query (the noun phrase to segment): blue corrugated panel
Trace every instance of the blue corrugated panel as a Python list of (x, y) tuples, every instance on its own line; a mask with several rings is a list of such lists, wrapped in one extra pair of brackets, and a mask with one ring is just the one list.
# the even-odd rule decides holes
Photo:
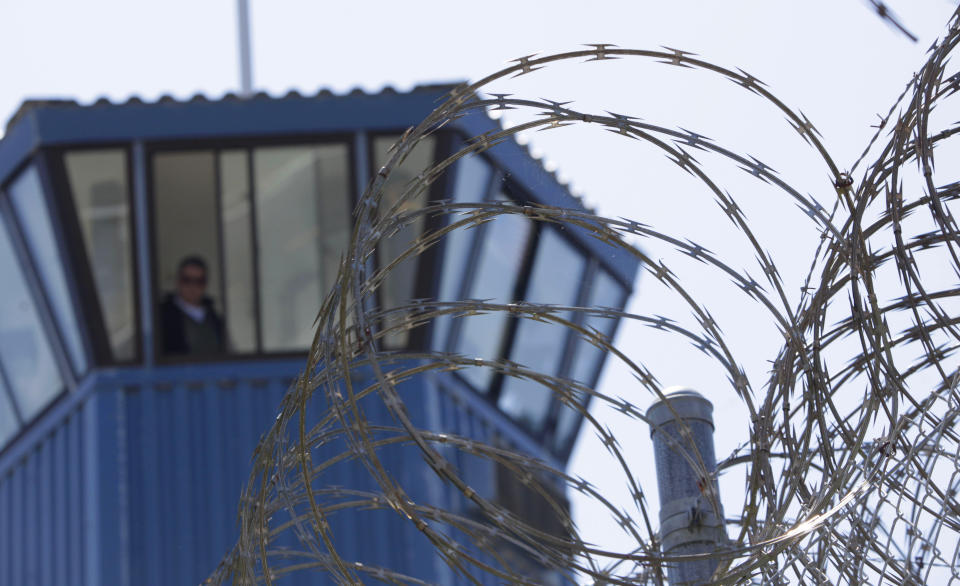
[(128, 413), (132, 410), (138, 411), (140, 428), (131, 430), (131, 436), (139, 433), (141, 437), (139, 459), (131, 459), (130, 468), (130, 476), (139, 478), (139, 482), (135, 489), (131, 486), (130, 504), (131, 516), (137, 520), (131, 524), (131, 535), (140, 535), (143, 543), (143, 564), (131, 564), (132, 581), (144, 584), (160, 586), (161, 566), (160, 562), (163, 558), (160, 524), (161, 512), (160, 495), (163, 489), (160, 485), (161, 473), (159, 450), (161, 439), (156, 417), (158, 408), (155, 402), (156, 396), (155, 392), (141, 390), (138, 395), (129, 394), (127, 404)]
[(237, 534), (236, 512), (240, 496), (250, 471), (251, 455), (262, 432), (268, 429), (284, 389), (282, 377), (224, 381), (196, 377), (191, 381), (160, 382), (153, 384), (145, 381), (125, 392), (127, 444), (131, 455), (129, 463), (129, 497), (131, 580), (134, 584), (198, 583), (208, 575), (233, 544)]
[(52, 483), (57, 488), (54, 494), (53, 514), (54, 526), (54, 541), (56, 554), (55, 559), (54, 584), (68, 584), (69, 538), (66, 521), (68, 517), (68, 493), (70, 489), (69, 482), (67, 460), (67, 425), (60, 425), (54, 432), (53, 443), (54, 450), (53, 475)]
[[(85, 571), (92, 567), (85, 564), (86, 558), (101, 538), (96, 527), (103, 516), (99, 513), (88, 513), (88, 496), (99, 493), (89, 486), (83, 467), (92, 457), (83, 450), (87, 444), (81, 420), (83, 402), (70, 400), (55, 405), (0, 456), (0, 485), (5, 501), (0, 511), (0, 556), (0, 584), (80, 584), (91, 583)], [(109, 486), (105, 496), (97, 498), (104, 501), (110, 498)]]
[(0, 475), (0, 584), (12, 584), (12, 554), (11, 550), (12, 526), (12, 474)]
[(65, 584), (83, 584), (84, 575), (78, 569), (84, 541), (79, 535), (80, 523), (75, 524), (78, 531), (75, 539), (71, 539), (72, 521), (82, 510), (79, 496), (82, 492), (79, 479), (72, 476), (79, 471), (78, 465), (71, 461), (68, 452), (71, 448), (69, 433), (74, 417), (70, 417), (41, 438), (21, 459), (0, 474), (0, 584), (58, 585)]
[(84, 584), (85, 569), (83, 544), (85, 540), (83, 523), (84, 513), (84, 494), (87, 489), (83, 480), (82, 471), (84, 457), (81, 427), (81, 420), (79, 413), (69, 417), (66, 421), (68, 436), (68, 474), (69, 478), (67, 486), (69, 500), (67, 517), (70, 548), (68, 554), (69, 560), (68, 575), (74, 584)]
[[(7, 461), (0, 473), (0, 584), (137, 585), (197, 584), (209, 575), (237, 538), (237, 503), (250, 473), (251, 455), (261, 435), (270, 428), (294, 367), (290, 364), (169, 367), (140, 371), (132, 369), (102, 374), (73, 411), (67, 411), (14, 463)], [(460, 582), (437, 558), (424, 535), (394, 511), (349, 509), (331, 516), (339, 553), (347, 560), (388, 567), (429, 581)], [(517, 432), (496, 418), (481, 397), (444, 392), (432, 387), (433, 380), (417, 379), (400, 386), (414, 423), (489, 442), (492, 432), (505, 439)], [(451, 506), (462, 502), (462, 496), (440, 482), (424, 463), (419, 450), (408, 445), (387, 447), (379, 454), (382, 462), (414, 500)], [(325, 470), (315, 485), (378, 491), (374, 478), (356, 460), (346, 460)], [(465, 478), (487, 497), (492, 490), (489, 467), (481, 460), (448, 451)], [(396, 425), (378, 396), (371, 396), (363, 402), (370, 422)], [(318, 447), (313, 454), (316, 463), (345, 453), (346, 443), (337, 440)], [(279, 580), (280, 585), (325, 583), (320, 574), (307, 571)], [(308, 421), (318, 422), (325, 407), (322, 392), (307, 404)], [(291, 530), (274, 546), (299, 548)], [(274, 526), (288, 519), (286, 511), (275, 515)], [(296, 433), (296, 421), (288, 432)]]
[(39, 498), (38, 508), (39, 532), (39, 580), (38, 584), (49, 585), (53, 584), (51, 571), (53, 567), (53, 537), (55, 530), (53, 526), (52, 507), (52, 492), (54, 488), (51, 481), (52, 471), (52, 438), (50, 438), (40, 446), (39, 463), (39, 482), (38, 486)]
[[(194, 390), (187, 393), (188, 415), (187, 444), (195, 448), (191, 450), (188, 474), (190, 485), (193, 486), (205, 477), (205, 470), (209, 467), (208, 454), (204, 448), (203, 437), (204, 410), (203, 397), (214, 389), (207, 389), (203, 392)], [(217, 560), (212, 558), (210, 551), (210, 524), (206, 518), (208, 512), (205, 496), (202, 492), (191, 490), (188, 507), (183, 507), (192, 521), (192, 565), (209, 568), (214, 566)]]
[(7, 556), (8, 566), (6, 570), (8, 584), (14, 584), (16, 579), (20, 579), (18, 566), (22, 561), (22, 536), (20, 528), (20, 520), (17, 511), (21, 506), (19, 485), (21, 481), (21, 475), (17, 472), (22, 468), (18, 465), (6, 478), (8, 505), (5, 525), (7, 529), (8, 537), (7, 543), (8, 547)]
[[(148, 563), (144, 528), (145, 524), (144, 511), (140, 508), (133, 505), (141, 499), (144, 484), (142, 475), (128, 468), (127, 480), (128, 484), (127, 493), (129, 512), (128, 526), (129, 530), (128, 555), (131, 571), (135, 568), (142, 568)], [(143, 400), (131, 406), (128, 400), (125, 404), (127, 430), (126, 430), (128, 462), (141, 458), (144, 450), (144, 438), (146, 434), (142, 422), (141, 413), (143, 406)]]
[[(207, 465), (205, 469), (208, 484), (204, 500), (209, 539), (209, 559), (211, 571), (222, 556), (222, 546), (219, 550), (216, 545), (228, 543), (230, 538), (231, 519), (230, 510), (217, 505), (225, 500), (226, 483), (223, 470), (225, 459), (224, 435), (222, 422), (227, 418), (226, 408), (220, 408), (220, 397), (227, 395), (232, 396), (233, 390), (226, 388), (217, 388), (203, 394), (203, 415), (205, 423), (204, 436)], [(228, 399), (225, 404), (233, 403)]]
[(87, 531), (95, 531), (96, 537), (87, 541), (95, 546), (88, 555), (92, 565), (87, 573), (92, 583), (107, 584), (120, 584), (123, 579), (123, 565), (126, 558), (126, 545), (121, 539), (121, 531), (126, 522), (126, 505), (121, 500), (120, 480), (126, 476), (119, 468), (122, 459), (120, 450), (125, 446), (120, 441), (119, 428), (126, 415), (120, 411), (122, 399), (118, 386), (110, 385), (91, 397), (83, 407), (89, 418), (96, 426), (95, 430), (87, 429), (88, 443), (85, 455), (91, 459), (87, 467), (91, 471), (85, 487), (97, 493), (88, 497), (90, 517), (96, 521), (87, 527)]
[(169, 450), (171, 454), (171, 477), (173, 484), (170, 494), (174, 498), (171, 519), (175, 523), (171, 541), (174, 545), (174, 554), (170, 559), (174, 562), (172, 566), (176, 571), (170, 584), (189, 584), (189, 574), (197, 567), (193, 555), (200, 539), (194, 532), (191, 501), (196, 495), (201, 478), (192, 478), (190, 474), (195, 451), (189, 443), (189, 425), (191, 413), (189, 408), (187, 393), (204, 391), (190, 391), (181, 384), (175, 387), (172, 394), (171, 406), (176, 418), (170, 420)]
[(26, 507), (28, 495), (26, 480), (26, 463), (24, 462), (15, 469), (13, 479), (13, 530), (12, 540), (13, 544), (12, 553), (12, 584), (26, 584), (26, 542), (27, 538), (26, 529)]
[(155, 390), (151, 389), (144, 389), (144, 394), (153, 394), (155, 408), (142, 414), (154, 420), (153, 428), (157, 430), (156, 451), (156, 459), (132, 463), (133, 468), (155, 468), (155, 481), (157, 488), (154, 502), (145, 501), (139, 506), (148, 507), (155, 507), (157, 511), (156, 520), (157, 526), (155, 546), (151, 553), (156, 558), (154, 579), (158, 585), (181, 583), (174, 579), (176, 537), (173, 530), (178, 504), (174, 497), (173, 471), (175, 464), (170, 448), (176, 422), (173, 417), (179, 417), (184, 414), (175, 413), (172, 408), (172, 389)]
[(24, 568), (24, 580), (21, 584), (40, 584), (40, 560), (42, 549), (44, 545), (41, 540), (42, 532), (42, 525), (38, 522), (40, 518), (40, 485), (41, 443), (25, 461), (24, 512), (24, 547), (25, 551)]

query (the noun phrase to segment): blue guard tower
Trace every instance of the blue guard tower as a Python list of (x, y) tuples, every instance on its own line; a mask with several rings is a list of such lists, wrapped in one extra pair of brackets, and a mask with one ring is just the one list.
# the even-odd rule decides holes
[[(236, 541), (238, 499), (250, 472), (251, 455), (291, 383), (304, 366), (316, 310), (336, 274), (338, 260), (350, 235), (353, 203), (401, 133), (424, 118), (452, 87), (422, 86), (411, 91), (301, 96), (174, 100), (78, 103), (58, 100), (28, 100), (12, 118), (0, 143), (0, 500), (0, 585), (164, 585), (201, 583)], [(408, 266), (382, 292), (384, 304), (415, 298), (518, 300), (623, 308), (638, 268), (635, 259), (583, 234), (510, 214), (459, 234)], [(510, 445), (563, 469), (580, 423), (578, 413), (490, 370), (444, 372), (426, 382), (425, 405), (443, 431)], [(582, 340), (504, 315), (438, 320), (428, 332), (387, 340), (395, 348), (429, 347), (472, 356), (509, 359), (547, 373), (595, 385), (604, 355)], [(469, 202), (504, 200), (583, 209), (581, 203), (513, 141), (464, 159), (432, 187), (428, 197)], [(223, 351), (198, 355), (171, 351), (158, 316), (163, 296), (177, 289), (181, 260), (195, 255), (205, 260), (205, 293), (224, 325)], [(359, 526), (337, 546), (343, 558), (369, 559), (432, 582), (450, 582), (417, 541), (397, 542), (396, 533)], [(404, 167), (424, 166), (458, 148), (466, 138), (498, 128), (481, 110), (444, 127), (414, 150)], [(489, 500), (536, 515), (493, 470), (470, 470)], [(321, 575), (306, 573), (279, 580), (280, 584), (323, 584)], [(612, 337), (617, 320), (580, 317)], [(346, 465), (330, 482), (349, 486), (351, 471)], [(550, 582), (550, 574), (532, 564), (531, 580)], [(403, 466), (427, 470), (418, 456)]]

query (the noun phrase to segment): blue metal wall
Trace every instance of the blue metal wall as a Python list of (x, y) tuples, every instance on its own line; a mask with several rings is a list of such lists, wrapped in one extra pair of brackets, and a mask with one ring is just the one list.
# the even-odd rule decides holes
[(183, 584), (196, 583), (209, 574), (235, 540), (237, 503), (250, 471), (250, 457), (261, 433), (269, 427), (286, 386), (281, 378), (275, 376), (254, 380), (226, 381), (202, 380), (130, 385), (122, 393), (124, 422), (116, 431), (125, 435), (125, 451), (127, 462), (129, 560), (131, 584)]
[[(200, 365), (102, 371), (92, 374), (75, 394), (45, 416), (0, 459), (0, 585), (144, 585), (197, 584), (207, 577), (236, 540), (238, 499), (250, 473), (251, 455), (260, 437), (273, 422), (282, 397), (301, 363), (294, 361)], [(410, 524), (391, 511), (350, 510), (336, 515), (332, 522), (342, 557), (449, 584), (459, 581), (432, 554), (426, 539)], [(529, 441), (481, 398), (441, 383), (442, 376), (416, 379), (402, 388), (414, 419), (428, 427), (489, 442), (495, 434), (509, 445)], [(459, 499), (442, 486), (415, 449), (397, 447), (380, 454), (413, 497), (456, 508)], [(356, 489), (376, 489), (365, 470), (353, 461), (327, 469), (320, 482)], [(475, 489), (492, 497), (489, 469), (450, 453)], [(305, 571), (281, 580), (280, 584), (314, 584), (326, 582), (315, 572)], [(375, 421), (388, 416), (375, 397), (367, 414)], [(318, 461), (336, 455), (339, 446), (330, 444), (313, 455)], [(292, 532), (277, 547), (291, 546)], [(540, 452), (533, 444), (521, 447)]]
[(83, 431), (83, 410), (79, 409), (66, 416), (57, 428), (34, 444), (25, 456), (0, 469), (0, 585), (54, 584), (91, 584), (86, 578), (85, 536), (92, 520), (86, 503), (87, 483), (87, 443)]

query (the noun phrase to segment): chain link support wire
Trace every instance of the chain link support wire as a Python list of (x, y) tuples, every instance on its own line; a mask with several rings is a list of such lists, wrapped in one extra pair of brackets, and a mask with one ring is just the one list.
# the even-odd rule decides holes
[[(688, 340), (726, 372), (731, 397), (738, 397), (750, 421), (749, 435), (733, 453), (718, 455), (718, 472), (744, 478), (743, 502), (723, 502), (728, 539), (713, 579), (717, 584), (947, 584), (960, 582), (960, 435), (960, 369), (955, 354), (960, 342), (960, 286), (931, 285), (930, 274), (960, 278), (960, 235), (953, 211), (960, 183), (948, 177), (956, 161), (934, 162), (960, 128), (956, 122), (940, 125), (934, 109), (947, 110), (960, 86), (960, 73), (949, 73), (948, 62), (960, 38), (957, 13), (882, 124), (863, 157), (847, 171), (833, 160), (813, 124), (745, 71), (728, 69), (678, 49), (636, 50), (600, 44), (558, 54), (526, 56), (478, 82), (459, 87), (421, 124), (407, 132), (367, 188), (358, 207), (352, 241), (342, 261), (337, 282), (316, 318), (316, 334), (306, 368), (284, 399), (274, 426), (262, 437), (239, 511), (240, 539), (210, 579), (212, 583), (271, 584), (290, 572), (321, 572), (336, 583), (421, 584), (421, 578), (341, 556), (336, 545), (346, 529), (336, 521), (350, 510), (396, 515), (431, 544), (451, 574), (468, 583), (533, 583), (519, 559), (532, 560), (571, 580), (607, 584), (665, 584), (665, 558), (645, 493), (652, 483), (649, 468), (637, 469), (613, 434), (581, 406), (585, 393), (647, 427), (644, 407), (663, 395), (654, 367), (569, 315), (574, 312), (638, 322)], [(406, 212), (403, 203), (419, 197), (454, 163), (524, 132), (569, 125), (593, 126), (662, 151), (680, 171), (692, 174), (754, 251), (763, 283), (701, 246), (630, 219), (601, 217), (583, 210), (487, 203), (432, 203)], [(453, 232), (470, 230), (503, 215), (522, 215), (536, 222), (576, 227), (640, 260), (646, 275), (676, 295), (694, 315), (700, 327), (688, 328), (670, 319), (598, 307), (418, 300), (387, 309), (377, 308), (375, 294), (398, 265), (431, 249)], [(579, 111), (562, 102), (483, 93), (489, 84), (570, 61), (603, 61), (612, 59), (652, 61), (693, 74), (727, 78), (781, 113), (815, 155), (829, 180), (816, 198), (799, 192), (760, 160), (727, 149), (694, 132), (652, 124), (624, 114)], [(583, 433), (598, 433), (634, 496), (631, 510), (614, 503), (589, 482), (501, 444), (429, 430), (411, 417), (401, 386), (436, 373), (477, 367), (536, 381), (585, 418)], [(385, 339), (444, 316), (454, 320), (500, 312), (568, 328), (632, 372), (646, 397), (632, 402), (504, 360), (480, 360), (450, 353), (386, 351)], [(801, 208), (820, 238), (798, 302), (791, 302), (776, 265), (736, 202), (691, 154), (732, 163)], [(641, 240), (665, 243), (733, 282), (783, 334), (766, 379), (748, 375), (711, 314), (666, 262), (649, 257), (629, 243)], [(463, 149), (416, 176), (391, 210), (381, 211), (383, 186), (419, 141), (471, 110), (525, 110), (530, 122), (472, 138)], [(454, 463), (463, 455), (494, 463), (548, 503), (562, 532), (534, 526), (473, 488)], [(635, 543), (628, 551), (606, 551), (583, 541), (557, 496), (557, 485), (601, 504)], [(413, 451), (468, 507), (445, 507), (421, 497), (390, 464), (400, 451)], [(387, 266), (372, 268), (379, 243), (416, 222), (429, 227)], [(329, 486), (324, 472), (346, 462), (367, 473), (357, 486)], [(518, 556), (504, 555), (506, 543)]]

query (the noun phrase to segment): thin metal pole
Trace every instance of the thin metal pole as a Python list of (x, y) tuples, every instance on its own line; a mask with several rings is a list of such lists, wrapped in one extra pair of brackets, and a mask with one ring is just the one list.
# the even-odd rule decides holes
[[(716, 463), (713, 436), (712, 403), (695, 391), (681, 387), (673, 387), (664, 391), (665, 401), (657, 401), (646, 411), (653, 441), (660, 505), (660, 533), (663, 552), (666, 556), (716, 553), (726, 541), (724, 518), (715, 477)], [(706, 585), (720, 562), (716, 557), (697, 560), (668, 563), (668, 578), (671, 585)]]
[(240, 80), (240, 95), (243, 97), (250, 97), (253, 93), (251, 49), (250, 21), (249, 16), (249, 0), (237, 0), (238, 29)]

